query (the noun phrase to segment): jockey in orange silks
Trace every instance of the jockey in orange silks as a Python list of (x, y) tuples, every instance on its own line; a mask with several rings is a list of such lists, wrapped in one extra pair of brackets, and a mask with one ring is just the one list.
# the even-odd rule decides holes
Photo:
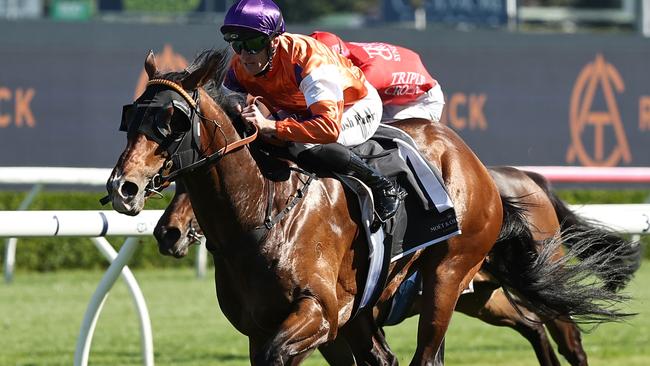
[(323, 44), (308, 36), (286, 33), (284, 21), (279, 7), (271, 0), (241, 0), (234, 4), (227, 12), (221, 32), (235, 53), (223, 85), (225, 94), (238, 93), (262, 97), (264, 103), (274, 111), (273, 117), (264, 117), (254, 103), (242, 109), (242, 117), (247, 121), (256, 125), (263, 136), (288, 142), (289, 150), (296, 159), (340, 173), (352, 175), (368, 185), (373, 194), (376, 215), (384, 222), (395, 214), (404, 195), (401, 188), (378, 172), (346, 147), (360, 144), (372, 136), (380, 123), (382, 114), (382, 102), (375, 88), (367, 82), (362, 72), (346, 58), (333, 52)]

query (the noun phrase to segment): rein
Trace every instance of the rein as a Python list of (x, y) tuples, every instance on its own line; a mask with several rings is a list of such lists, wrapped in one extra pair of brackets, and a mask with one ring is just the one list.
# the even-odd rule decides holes
[[(269, 231), (291, 211), (306, 194), (312, 181), (314, 180), (316, 176), (299, 168), (293, 168), (291, 169), (309, 177), (303, 183), (302, 187), (297, 189), (296, 193), (286, 207), (274, 216), (272, 214), (274, 191), (271, 185), (267, 185), (267, 208), (263, 225), (258, 226), (251, 231), (251, 235), (258, 241), (267, 235)], [(257, 138), (258, 132), (257, 126), (253, 124), (255, 129), (253, 134), (231, 144), (226, 141), (226, 146), (214, 153), (202, 159), (187, 166), (173, 171), (167, 175), (160, 175), (160, 182), (159, 186), (163, 186), (167, 182), (171, 182), (180, 175), (197, 169), (215, 162), (230, 152), (249, 144)], [(171, 81), (164, 79), (152, 79), (146, 85), (163, 85), (168, 87), (179, 93), (188, 103), (196, 115), (203, 120), (209, 121), (214, 123), (225, 138), (225, 135), (217, 121), (207, 118), (199, 112), (198, 104), (182, 87)], [(196, 235), (193, 227), (189, 235)], [(164, 164), (163, 169), (168, 165)], [(257, 99), (256, 97), (253, 104)]]

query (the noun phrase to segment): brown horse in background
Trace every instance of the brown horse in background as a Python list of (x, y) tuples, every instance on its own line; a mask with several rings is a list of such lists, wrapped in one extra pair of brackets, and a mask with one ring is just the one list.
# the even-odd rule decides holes
[[(349, 199), (339, 182), (328, 177), (314, 181), (305, 195), (278, 225), (271, 227), (261, 237), (256, 234), (266, 218), (268, 193), (272, 191), (271, 213), (284, 210), (288, 199), (304, 186), (304, 176), (293, 173), (276, 182), (266, 178), (251, 148), (241, 146), (243, 126), (218, 94), (209, 95), (203, 87), (215, 74), (222, 75), (227, 61), (224, 52), (209, 51), (200, 55), (188, 72), (158, 73), (152, 53), (146, 58), (145, 67), (150, 79), (147, 89), (137, 102), (141, 106), (128, 127), (127, 144), (106, 185), (114, 210), (134, 216), (143, 209), (147, 185), (167, 165), (175, 151), (166, 150), (172, 142), (191, 136), (194, 128), (199, 128), (198, 150), (210, 165), (182, 172), (180, 177), (187, 188), (196, 217), (208, 240), (214, 246), (217, 295), (223, 313), (238, 330), (248, 336), (251, 362), (255, 364), (297, 364), (317, 347), (335, 339), (340, 328), (354, 329), (357, 323), (372, 327), (374, 321), (364, 310), (353, 318), (366, 279), (368, 248), (361, 235), (355, 201)], [(404, 278), (413, 270), (415, 261), (428, 264), (419, 268), (423, 277), (422, 302), (427, 305), (420, 310), (417, 348), (411, 364), (428, 364), (434, 357), (443, 339), (459, 295), (476, 273), (502, 230), (503, 203), (490, 175), (475, 155), (454, 132), (444, 126), (404, 120), (399, 126), (411, 135), (419, 146), (425, 146), (424, 156), (440, 170), (455, 206), (462, 234), (392, 264), (387, 285), (379, 300), (380, 305), (388, 301)], [(598, 306), (593, 302), (601, 298), (614, 299), (608, 294), (593, 290), (589, 297), (571, 296), (572, 286), (556, 286), (569, 292), (546, 300), (543, 292), (526, 297), (546, 304), (545, 311), (556, 316), (586, 315), (603, 320), (617, 319), (621, 314)], [(185, 99), (184, 108), (201, 117), (195, 127), (171, 102), (174, 97)], [(355, 349), (355, 357), (374, 357), (378, 354), (359, 354), (365, 350)], [(545, 280), (533, 271), (525, 280)], [(496, 265), (493, 272), (505, 271), (503, 266)], [(163, 104), (152, 105), (154, 99)]]

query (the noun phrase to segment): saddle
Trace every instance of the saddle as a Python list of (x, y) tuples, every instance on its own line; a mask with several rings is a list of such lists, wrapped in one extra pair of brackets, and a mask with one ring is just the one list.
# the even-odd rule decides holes
[[(373, 227), (374, 219), (372, 196), (370, 189), (357, 179), (349, 175), (334, 174), (357, 198), (361, 210), (360, 215), (369, 247), (369, 269), (363, 295), (357, 310), (374, 305), (381, 294), (385, 284), (390, 263), (436, 243), (441, 242), (461, 233), (452, 202), (437, 168), (426, 161), (421, 155), (414, 140), (404, 131), (382, 123), (370, 140), (350, 149), (385, 176), (394, 179), (407, 193), (406, 199), (395, 216), (382, 225), (382, 230), (377, 230)], [(248, 104), (255, 103), (264, 115), (271, 114), (260, 98), (249, 98)], [(271, 147), (270, 155), (288, 158), (288, 154), (283, 148)], [(305, 185), (304, 192), (309, 187)]]
[(372, 233), (373, 207), (370, 191), (364, 184), (352, 177), (344, 175), (337, 175), (344, 185), (356, 194), (361, 210), (361, 215), (371, 255), (368, 276), (359, 308), (373, 306), (383, 290), (387, 276), (390, 263), (434, 244), (441, 242), (461, 233), (451, 198), (445, 188), (439, 170), (430, 164), (421, 156), (413, 139), (402, 130), (382, 123), (371, 139), (351, 149), (382, 174), (396, 181), (409, 193), (396, 215), (383, 225), (383, 229)]
[[(369, 247), (369, 269), (363, 295), (358, 309), (373, 306), (383, 290), (388, 273), (390, 263), (436, 243), (446, 240), (460, 233), (453, 204), (444, 186), (443, 181), (437, 168), (429, 164), (420, 154), (415, 143), (410, 136), (401, 130), (391, 126), (382, 124), (372, 138), (360, 145), (351, 148), (355, 153), (385, 176), (396, 181), (408, 194), (396, 215), (382, 225), (382, 230), (373, 230), (374, 217), (372, 195), (371, 190), (359, 180), (351, 176), (334, 173), (334, 177), (338, 178), (357, 198), (360, 210), (360, 218)], [(265, 162), (259, 165), (266, 177), (272, 180), (286, 180), (291, 170), (296, 170), (309, 177), (304, 182), (308, 182), (316, 177), (315, 168), (306, 166), (287, 169), (286, 160), (291, 160), (288, 153), (284, 148), (268, 145), (262, 147)], [(283, 212), (290, 210), (297, 202), (296, 198), (276, 217), (268, 218), (271, 224), (279, 221), (284, 216)], [(308, 183), (301, 187), (295, 197), (301, 197), (308, 188)], [(269, 157), (281, 158), (286, 162), (269, 164)]]

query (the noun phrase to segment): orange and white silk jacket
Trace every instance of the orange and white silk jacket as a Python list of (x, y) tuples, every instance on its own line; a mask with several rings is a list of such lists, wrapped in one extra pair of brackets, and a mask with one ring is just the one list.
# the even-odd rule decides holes
[(337, 141), (341, 128), (341, 123), (344, 107), (353, 104), (367, 95), (364, 73), (346, 58), (333, 52), (325, 45), (310, 37), (296, 34), (284, 33), (278, 37), (279, 43), (273, 57), (271, 70), (260, 76), (254, 76), (247, 73), (241, 63), (239, 55), (234, 55), (223, 86), (233, 92), (246, 93), (255, 96), (261, 96), (266, 105), (276, 111), (282, 111), (292, 116), (276, 121), (277, 137), (281, 140), (304, 143), (329, 143)]

